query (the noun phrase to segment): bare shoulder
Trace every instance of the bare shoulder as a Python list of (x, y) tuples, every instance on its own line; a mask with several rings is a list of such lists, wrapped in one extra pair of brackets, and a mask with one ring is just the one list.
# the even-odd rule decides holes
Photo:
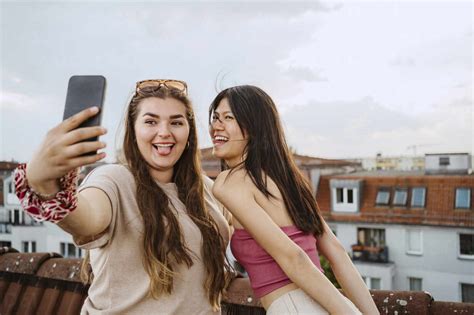
[(245, 169), (239, 169), (235, 170), (227, 170), (220, 173), (217, 177), (214, 183), (212, 190), (213, 194), (218, 198), (223, 198), (230, 195), (234, 196), (237, 195), (242, 195), (251, 192), (253, 184)]

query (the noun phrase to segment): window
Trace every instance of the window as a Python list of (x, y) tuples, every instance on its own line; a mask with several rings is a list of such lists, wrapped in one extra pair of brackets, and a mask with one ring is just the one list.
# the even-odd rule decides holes
[(347, 191), (347, 195), (348, 201), (346, 202), (352, 204), (354, 202), (353, 199), (353, 189), (348, 189)]
[(395, 191), (395, 193), (393, 201), (393, 205), (402, 206), (406, 206), (408, 192), (407, 189), (403, 188), (397, 188)]
[(409, 291), (422, 291), (422, 278), (409, 277)]
[(381, 279), (379, 278), (374, 277), (362, 276), (362, 278), (366, 285), (368, 289), (380, 290), (381, 288)]
[(421, 208), (425, 207), (425, 198), (426, 188), (422, 187), (417, 187), (412, 189), (412, 193), (411, 204), (412, 207), (417, 207)]
[(457, 188), (456, 190), (455, 203), (455, 208), (458, 209), (470, 209), (471, 207), (470, 203), (471, 203), (470, 197), (471, 193), (471, 192), (470, 188)]
[(371, 278), (370, 281), (370, 289), (374, 289), (379, 290), (381, 289), (381, 279), (379, 278)]
[(36, 251), (36, 241), (23, 241), (22, 244), (22, 248), (24, 253), (35, 253)]
[(355, 213), (360, 212), (360, 199), (359, 201), (363, 180), (336, 179), (330, 179), (330, 187), (331, 209), (332, 212)]
[[(353, 204), (354, 202), (353, 189), (340, 188), (336, 188), (336, 202), (339, 203), (346, 203)], [(346, 194), (344, 193), (346, 190)]]
[(0, 247), (10, 247), (11, 249), (11, 241), (1, 241), (0, 239)]
[(10, 234), (12, 233), (11, 228), (12, 230), (11, 226), (13, 226), (9, 223), (7, 222), (3, 223), (4, 222), (0, 223), (0, 234)]
[(377, 193), (376, 200), (376, 204), (379, 205), (388, 205), (389, 203), (390, 195), (390, 191), (387, 189), (379, 189)]
[(459, 234), (460, 254), (460, 256), (463, 256), (463, 258), (467, 258), (471, 257), (474, 258), (474, 234)]
[(81, 249), (76, 247), (73, 243), (69, 243), (61, 242), (60, 245), (60, 252), (63, 257), (78, 258), (82, 257), (82, 253)]
[(20, 209), (11, 209), (9, 212), (9, 223), (10, 223), (14, 225), (19, 225), (24, 224), (24, 220), (23, 211)]
[(420, 255), (423, 253), (422, 244), (422, 232), (419, 230), (406, 230), (406, 247), (407, 245), (406, 252), (408, 254)]
[(450, 165), (450, 160), (449, 156), (447, 157), (439, 157), (439, 166), (446, 166)]
[(461, 296), (462, 294), (461, 301), (464, 303), (474, 303), (474, 284), (471, 284), (461, 283)]
[(358, 244), (361, 245), (373, 247), (381, 247), (385, 246), (385, 230), (383, 229), (360, 228), (359, 228), (358, 229)]
[(343, 203), (343, 188), (337, 188), (336, 191), (337, 203)]

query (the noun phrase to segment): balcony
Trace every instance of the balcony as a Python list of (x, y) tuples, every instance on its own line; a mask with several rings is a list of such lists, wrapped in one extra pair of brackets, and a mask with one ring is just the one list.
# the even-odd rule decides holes
[(388, 246), (372, 246), (360, 245), (356, 244), (351, 246), (352, 250), (352, 259), (355, 261), (373, 262), (380, 263), (389, 263)]

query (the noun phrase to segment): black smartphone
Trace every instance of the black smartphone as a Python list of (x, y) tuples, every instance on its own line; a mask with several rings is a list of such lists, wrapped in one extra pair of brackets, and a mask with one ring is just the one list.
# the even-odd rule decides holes
[[(105, 77), (98, 75), (75, 75), (70, 78), (68, 85), (65, 108), (63, 118), (64, 120), (85, 109), (95, 106), (99, 107), (99, 113), (82, 123), (78, 128), (95, 126), (99, 126), (101, 123), (101, 119), (106, 86), (106, 81)], [(97, 137), (96, 137), (85, 140), (88, 141), (97, 141)], [(91, 155), (96, 154), (96, 152), (91, 152), (86, 155)]]

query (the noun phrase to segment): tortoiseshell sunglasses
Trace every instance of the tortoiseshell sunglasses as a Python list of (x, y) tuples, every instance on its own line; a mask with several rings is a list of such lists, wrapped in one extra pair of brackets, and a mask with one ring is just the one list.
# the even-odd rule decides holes
[(162, 86), (166, 87), (168, 89), (175, 89), (187, 95), (187, 85), (184, 81), (169, 79), (154, 79), (150, 80), (146, 80), (140, 81), (136, 83), (136, 93), (139, 93), (141, 89), (147, 88), (152, 87), (150, 88), (154, 88), (157, 90)]

